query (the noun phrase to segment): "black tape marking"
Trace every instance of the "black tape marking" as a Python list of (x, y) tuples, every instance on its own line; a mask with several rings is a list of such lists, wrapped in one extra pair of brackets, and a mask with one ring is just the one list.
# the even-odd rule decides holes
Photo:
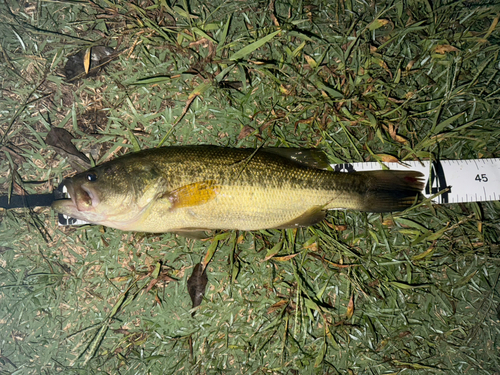
[(425, 187), (425, 193), (428, 195), (433, 195), (438, 193), (443, 190), (448, 189), (448, 191), (444, 192), (441, 196), (441, 203), (449, 203), (449, 196), (452, 187), (447, 185), (445, 174), (442, 165), (440, 161), (433, 161), (432, 164), (430, 176)]
[(333, 169), (334, 169), (334, 172), (340, 172), (349, 173), (356, 172), (353, 165), (348, 163), (343, 163), (345, 164), (336, 164)]

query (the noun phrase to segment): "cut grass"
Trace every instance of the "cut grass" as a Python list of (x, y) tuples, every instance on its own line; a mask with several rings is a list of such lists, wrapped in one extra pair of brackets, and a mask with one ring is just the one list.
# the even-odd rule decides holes
[[(75, 145), (98, 163), (133, 149), (169, 145), (206, 143), (234, 147), (268, 146), (322, 148), (334, 163), (374, 160), (372, 154), (390, 154), (401, 160), (499, 157), (499, 5), (482, 1), (388, 2), (315, 1), (311, 2), (178, 2), (153, 1), (125, 2), (40, 2), (0, 4), (2, 77), (0, 145), (2, 153), (0, 180), (5, 193), (48, 193), (73, 169), (43, 141), (51, 126), (64, 127), (76, 136)], [(212, 241), (195, 241), (168, 235), (154, 236), (96, 227), (59, 228), (50, 209), (13, 210), (0, 213), (0, 304), (2, 373), (284, 373), (377, 374), (400, 373), (498, 374), (500, 345), (499, 244), (500, 202), (420, 207), (394, 216), (333, 211), (324, 222), (309, 229), (221, 234)], [(118, 49), (121, 56), (105, 68), (102, 75), (69, 84), (60, 76), (66, 57), (85, 47), (104, 44)], [(216, 251), (209, 266), (209, 285), (205, 299), (193, 319), (185, 279), (211, 246)]]

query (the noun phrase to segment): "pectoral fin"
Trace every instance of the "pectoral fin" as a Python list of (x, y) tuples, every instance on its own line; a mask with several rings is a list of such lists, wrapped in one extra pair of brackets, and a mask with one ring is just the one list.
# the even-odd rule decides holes
[(212, 179), (207, 181), (198, 182), (186, 185), (169, 192), (165, 195), (170, 201), (172, 203), (171, 210), (179, 208), (196, 206), (204, 204), (214, 199), (221, 190), (221, 186), (216, 184)]
[(307, 227), (315, 224), (323, 220), (326, 214), (322, 206), (315, 206), (305, 212), (301, 215), (288, 222), (281, 225), (274, 229), (281, 229), (303, 227)]

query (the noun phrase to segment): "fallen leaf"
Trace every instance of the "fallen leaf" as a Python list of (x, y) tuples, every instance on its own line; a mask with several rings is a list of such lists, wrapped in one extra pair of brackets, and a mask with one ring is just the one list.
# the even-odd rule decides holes
[(369, 26), (369, 30), (372, 31), (377, 29), (386, 25), (391, 22), (387, 19), (375, 19)]
[(306, 246), (302, 246), (306, 249), (313, 251), (317, 251), (318, 249), (318, 247), (317, 242), (314, 242)]
[(396, 163), (400, 161), (395, 157), (391, 155), (387, 154), (376, 154), (377, 157), (380, 158), (380, 161), (385, 162), (394, 162)]
[[(202, 263), (196, 264), (190, 277), (187, 281), (188, 292), (192, 301), (192, 309), (200, 305), (202, 301), (205, 294), (206, 287), (208, 280), (205, 268)], [(192, 317), (195, 313), (193, 310)]]
[(393, 124), (389, 124), (389, 125), (387, 128), (384, 124), (384, 129), (388, 131), (392, 139), (397, 142), (402, 144), (406, 144), (408, 141), (403, 137), (397, 134), (397, 131)]
[(90, 69), (91, 63), (91, 48), (87, 48), (85, 52), (83, 60), (84, 70), (86, 74), (88, 74)]
[(355, 296), (351, 295), (350, 301), (349, 301), (346, 314), (348, 320), (349, 319), (352, 317), (352, 316), (354, 312), (354, 297)]
[(95, 46), (95, 47), (84, 49), (69, 57), (64, 67), (64, 73), (68, 82), (85, 77), (94, 76), (99, 73), (102, 67), (117, 57), (118, 55), (113, 48), (105, 46)]
[(270, 314), (280, 309), (288, 304), (288, 300), (281, 300), (271, 306), (268, 310), (268, 314)]
[(153, 286), (158, 282), (158, 279), (154, 278), (156, 279), (152, 279), (149, 284), (147, 288), (146, 289), (146, 293), (150, 291)]
[(448, 52), (453, 52), (458, 51), (460, 50), (451, 45), (447, 44), (442, 44), (444, 45), (439, 45), (435, 47), (435, 52), (440, 54), (444, 54)]
[(239, 140), (243, 139), (247, 137), (255, 131), (255, 129), (247, 125), (245, 125), (238, 136), (238, 140)]
[(273, 257), (274, 260), (281, 261), (286, 261), (291, 259), (295, 257), (301, 253), (296, 253), (294, 254), (287, 255), (285, 256)]
[(317, 64), (315, 60), (311, 57), (306, 54), (304, 54), (304, 57), (306, 60), (311, 69), (315, 69), (317, 66)]
[(385, 219), (384, 221), (383, 219), (382, 225), (386, 226), (390, 226), (390, 227), (394, 226), (394, 220), (392, 219)]
[(56, 151), (64, 157), (67, 157), (72, 167), (79, 171), (82, 171), (90, 168), (90, 160), (82, 153), (75, 147), (71, 140), (74, 139), (73, 135), (66, 130), (62, 128), (56, 127), (52, 127), (47, 135), (45, 140), (47, 144), (55, 148)]

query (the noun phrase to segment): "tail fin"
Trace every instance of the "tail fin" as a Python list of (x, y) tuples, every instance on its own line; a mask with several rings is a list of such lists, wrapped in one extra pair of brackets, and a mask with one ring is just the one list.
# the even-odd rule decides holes
[(364, 199), (362, 211), (377, 212), (386, 212), (401, 211), (412, 206), (416, 202), (422, 198), (421, 192), (424, 187), (423, 174), (415, 171), (386, 171), (377, 171), (359, 172), (367, 175), (369, 181), (367, 190)]

